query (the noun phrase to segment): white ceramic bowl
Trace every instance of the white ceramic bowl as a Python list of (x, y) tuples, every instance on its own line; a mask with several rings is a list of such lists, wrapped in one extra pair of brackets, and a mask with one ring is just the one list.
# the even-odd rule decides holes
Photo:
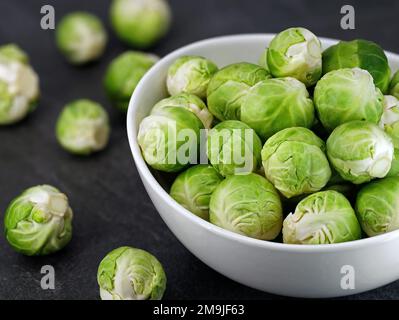
[[(379, 236), (346, 243), (327, 245), (291, 245), (258, 240), (236, 234), (213, 225), (199, 218), (185, 209), (172, 199), (153, 176), (142, 157), (136, 138), (139, 124), (144, 117), (148, 115), (153, 105), (166, 96), (165, 81), (168, 66), (177, 58), (183, 55), (199, 55), (211, 59), (221, 67), (228, 64), (245, 61), (256, 63), (264, 49), (274, 36), (270, 34), (252, 34), (221, 37), (202, 41), (186, 46), (169, 54), (154, 66), (145, 76), (136, 89), (131, 99), (127, 119), (127, 128), (129, 141), (138, 172), (151, 199), (163, 219), (170, 229), (186, 248), (206, 264), (229, 278), (253, 288), (276, 294), (298, 297), (335, 297), (358, 293), (378, 287), (399, 279), (399, 230)], [(354, 289), (343, 289), (341, 285), (349, 271), (349, 275), (354, 275)], [(395, 71), (399, 66), (399, 56), (391, 53), (387, 53), (391, 66)], [(324, 48), (336, 43), (336, 40), (320, 38)]]

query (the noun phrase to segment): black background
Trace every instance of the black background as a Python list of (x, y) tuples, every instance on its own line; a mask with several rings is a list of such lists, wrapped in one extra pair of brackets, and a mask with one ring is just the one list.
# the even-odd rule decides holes
[[(108, 16), (109, 0), (0, 0), (0, 44), (15, 42), (28, 52), (34, 67), (40, 76), (42, 96), (39, 107), (29, 118), (15, 126), (0, 128), (0, 228), (2, 229), (3, 214), (9, 202), (27, 187), (44, 183), (53, 184), (68, 195), (75, 214), (73, 240), (64, 250), (51, 256), (35, 258), (25, 257), (11, 250), (2, 235), (0, 239), (0, 299), (98, 299), (98, 287), (96, 281), (97, 265), (110, 250), (123, 245), (130, 245), (148, 250), (157, 256), (163, 264), (168, 276), (168, 283), (165, 299), (261, 299), (282, 298), (244, 287), (213, 271), (194, 257), (180, 244), (163, 223), (150, 201), (137, 174), (127, 141), (124, 115), (112, 108), (105, 96), (102, 83), (105, 68), (112, 59), (127, 48), (117, 40), (111, 31), (108, 49), (100, 62), (81, 68), (69, 66), (55, 49), (54, 32), (40, 29), (41, 5), (50, 4), (55, 7), (57, 22), (67, 11), (88, 10), (100, 16), (109, 29)], [(364, 38), (375, 41), (387, 50), (399, 52), (399, 1), (335, 1), (275, 0), (170, 0), (174, 16), (173, 25), (168, 36), (151, 50), (161, 56), (184, 45), (200, 39), (226, 34), (276, 32), (291, 26), (307, 27), (319, 36), (343, 39)], [(54, 138), (54, 123), (64, 104), (76, 98), (89, 98), (101, 102), (109, 111), (113, 130), (109, 147), (103, 152), (88, 158), (71, 156), (59, 148)], [(348, 298), (353, 299), (399, 299), (399, 281), (382, 288)], [(345, 4), (353, 4), (356, 11), (356, 30), (345, 31), (340, 28), (340, 7)], [(56, 290), (43, 291), (40, 286), (40, 268), (46, 264), (54, 266), (56, 273)]]

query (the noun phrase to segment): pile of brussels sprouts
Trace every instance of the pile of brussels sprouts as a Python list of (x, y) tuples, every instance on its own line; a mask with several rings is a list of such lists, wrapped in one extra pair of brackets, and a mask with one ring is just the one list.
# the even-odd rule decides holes
[[(13, 250), (28, 256), (40, 256), (54, 253), (65, 247), (71, 241), (73, 213), (67, 196), (55, 187), (48, 185), (39, 185), (27, 189), (10, 203), (4, 215), (5, 237)], [(98, 271), (98, 281), (101, 299), (127, 300), (162, 299), (166, 286), (166, 276), (161, 264), (156, 258), (146, 251), (130, 247), (121, 247), (110, 252), (100, 263)], [(15, 44), (0, 45), (0, 126), (12, 125), (24, 119), (38, 105), (40, 93), (39, 77), (30, 65), (28, 55)], [(97, 103), (88, 99), (78, 99), (67, 104), (61, 112), (55, 125), (56, 137), (61, 147), (72, 154), (86, 156), (104, 149), (109, 141), (111, 128), (108, 114), (104, 107)], [(165, 0), (113, 0), (110, 7), (111, 24), (116, 35), (128, 45), (137, 49), (146, 49), (155, 44), (168, 31), (171, 18), (169, 6)], [(61, 19), (56, 28), (56, 43), (59, 50), (72, 65), (82, 65), (95, 61), (102, 56), (106, 48), (108, 36), (101, 20), (91, 13), (85, 12), (71, 12)], [(158, 59), (155, 55), (144, 52), (128, 50), (114, 59), (107, 68), (104, 78), (105, 90), (112, 104), (123, 113), (127, 111), (129, 100), (139, 81)], [(198, 97), (198, 104), (202, 102)]]
[(259, 64), (240, 62), (220, 68), (206, 57), (182, 56), (170, 65), (166, 79), (166, 87), (171, 96), (158, 102), (141, 122), (138, 133), (138, 140), (144, 159), (151, 168), (164, 172), (178, 173), (170, 189), (170, 196), (195, 215), (221, 228), (256, 239), (281, 241), (287, 244), (330, 244), (350, 241), (382, 234), (399, 228), (399, 71), (391, 78), (391, 72), (385, 52), (376, 44), (367, 40), (342, 41), (323, 51), (319, 39), (309, 30), (302, 28), (289, 28), (276, 35), (263, 53), (259, 52)]

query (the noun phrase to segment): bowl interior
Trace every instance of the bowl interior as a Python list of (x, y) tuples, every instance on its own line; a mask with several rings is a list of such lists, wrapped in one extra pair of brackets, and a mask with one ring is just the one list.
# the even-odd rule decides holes
[[(274, 35), (272, 34), (245, 34), (243, 35), (237, 35), (221, 37), (200, 41), (177, 50), (171, 53), (159, 61), (143, 78), (140, 82), (135, 91), (130, 102), (127, 118), (127, 127), (129, 142), (137, 168), (142, 178), (147, 180), (158, 192), (160, 196), (170, 203), (173, 203), (182, 214), (187, 214), (188, 211), (176, 203), (167, 193), (176, 175), (158, 172), (149, 168), (146, 164), (141, 154), (137, 141), (138, 127), (143, 118), (147, 116), (155, 103), (168, 96), (166, 88), (166, 76), (168, 68), (178, 57), (185, 55), (194, 55), (203, 56), (215, 62), (220, 68), (233, 63), (242, 62), (247, 62), (258, 63), (260, 57), (264, 50), (268, 45)], [(399, 55), (387, 52), (387, 55), (393, 72), (399, 69)], [(337, 40), (323, 38), (319, 38), (324, 49), (338, 42)], [(235, 238), (239, 237), (246, 238), (243, 236), (237, 235), (219, 228), (215, 228), (216, 232), (221, 232), (227, 234)], [(210, 224), (190, 213), (198, 223)], [(385, 236), (383, 235), (377, 237), (355, 241), (360, 242)], [(250, 238), (251, 241), (265, 243), (267, 242)], [(345, 245), (347, 244), (336, 244), (328, 246)], [(399, 230), (392, 232), (399, 235)]]

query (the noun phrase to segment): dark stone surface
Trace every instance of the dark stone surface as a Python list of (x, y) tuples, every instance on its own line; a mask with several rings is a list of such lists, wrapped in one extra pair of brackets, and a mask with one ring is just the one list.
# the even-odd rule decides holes
[[(147, 196), (133, 163), (126, 136), (125, 117), (112, 108), (104, 95), (102, 80), (105, 68), (111, 59), (126, 49), (110, 31), (110, 42), (106, 53), (100, 62), (83, 68), (70, 67), (55, 49), (53, 31), (40, 30), (40, 7), (44, 4), (55, 5), (57, 19), (69, 11), (88, 10), (98, 15), (107, 22), (109, 0), (62, 0), (57, 1), (25, 0), (0, 0), (0, 43), (16, 42), (29, 53), (34, 67), (40, 75), (42, 95), (39, 107), (26, 121), (12, 127), (0, 128), (0, 211), (2, 216), (10, 200), (27, 187), (45, 183), (53, 184), (68, 194), (75, 213), (73, 240), (67, 248), (52, 256), (37, 258), (24, 257), (11, 250), (2, 235), (0, 239), (0, 299), (98, 299), (96, 276), (98, 263), (107, 252), (119, 246), (130, 245), (149, 250), (157, 256), (163, 264), (169, 277), (165, 299), (270, 299), (278, 297), (244, 287), (213, 271), (190, 254), (176, 239), (161, 220)], [(376, 41), (388, 50), (399, 52), (399, 44), (397, 40), (399, 1), (350, 1), (356, 8), (356, 31), (344, 31), (339, 28), (341, 1), (295, 1), (281, 0), (271, 1), (249, 0), (171, 0), (174, 16), (174, 23), (169, 35), (153, 49), (156, 54), (163, 55), (181, 46), (197, 40), (219, 35), (242, 33), (276, 32), (290, 26), (304, 26), (321, 36), (345, 39), (360, 37)], [(82, 97), (94, 99), (104, 104), (110, 114), (113, 129), (109, 148), (90, 158), (80, 158), (69, 155), (59, 148), (54, 138), (54, 123), (63, 105), (71, 100)], [(386, 287), (348, 298), (353, 299), (399, 299), (399, 281)], [(54, 265), (56, 272), (56, 290), (44, 292), (40, 286), (40, 268), (46, 264)], [(3, 228), (1, 216), (0, 228)]]

